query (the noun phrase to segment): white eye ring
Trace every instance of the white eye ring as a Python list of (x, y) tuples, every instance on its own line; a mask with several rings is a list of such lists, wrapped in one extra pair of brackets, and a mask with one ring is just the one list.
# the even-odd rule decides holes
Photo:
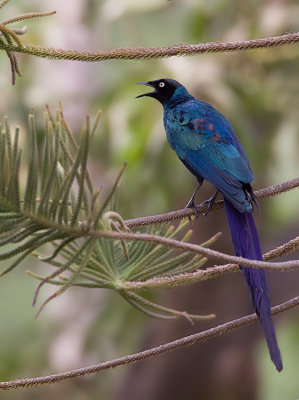
[(164, 82), (160, 82), (159, 84), (159, 88), (160, 86), (161, 88), (165, 86), (165, 83)]

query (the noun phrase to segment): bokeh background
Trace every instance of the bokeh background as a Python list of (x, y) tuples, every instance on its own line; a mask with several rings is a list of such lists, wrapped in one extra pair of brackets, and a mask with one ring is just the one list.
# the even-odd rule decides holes
[[(75, 132), (79, 134), (87, 113), (93, 116), (98, 108), (103, 109), (103, 117), (90, 152), (90, 168), (95, 185), (109, 185), (124, 160), (129, 163), (120, 188), (119, 212), (126, 218), (160, 213), (183, 207), (194, 188), (195, 180), (181, 164), (167, 145), (162, 122), (162, 109), (158, 103), (149, 99), (135, 99), (144, 89), (135, 82), (165, 77), (174, 78), (187, 86), (193, 95), (211, 103), (230, 119), (246, 150), (255, 174), (254, 188), (261, 188), (296, 177), (299, 170), (299, 46), (295, 45), (273, 49), (148, 61), (112, 61), (90, 64), (86, 63), (44, 60), (26, 56), (19, 56), (24, 75), (11, 87), (9, 62), (5, 54), (0, 53), (0, 116), (8, 115), (12, 126), (20, 125), (23, 145), (28, 147), (26, 125), (27, 112), (32, 105), (35, 109), (41, 135), (44, 107), (47, 103), (54, 111), (59, 101), (63, 101), (66, 118)], [(45, 274), (48, 269), (29, 258), (26, 263), (0, 280), (0, 381), (47, 374), (108, 360), (178, 338), (252, 312), (248, 290), (241, 273), (198, 284), (186, 289), (165, 290), (155, 294), (164, 304), (194, 313), (217, 313), (217, 321), (189, 325), (187, 321), (167, 322), (152, 320), (125, 303), (117, 294), (104, 290), (72, 289), (48, 305), (37, 320), (31, 305), (36, 282), (24, 273), (28, 268)], [(1, 11), (1, 20), (24, 12), (56, 10), (56, 16), (25, 22), (29, 29), (24, 41), (58, 48), (84, 50), (108, 50), (118, 47), (153, 46), (212, 41), (242, 40), (299, 31), (299, 3), (294, 0), (276, 0), (241, 2), (237, 0), (148, 0), (50, 0), (42, 2), (35, 0), (11, 0)], [(299, 399), (298, 363), (299, 355), (299, 315), (296, 309), (274, 319), (285, 368), (279, 375), (270, 361), (261, 330), (257, 324), (239, 329), (223, 337), (151, 360), (84, 378), (48, 387), (12, 391), (0, 395), (0, 399), (44, 399), (59, 398), (76, 400), (104, 398), (109, 400), (220, 399)], [(263, 250), (267, 251), (298, 235), (298, 189), (278, 197), (260, 201), (261, 214), (255, 213)], [(200, 243), (219, 230), (224, 235), (215, 247), (221, 251), (232, 252), (223, 211), (218, 212), (193, 224), (193, 242)], [(268, 274), (272, 305), (298, 295), (298, 272)], [(207, 198), (214, 190), (206, 183), (199, 196), (201, 200)], [(52, 286), (43, 289), (40, 301), (54, 291)]]

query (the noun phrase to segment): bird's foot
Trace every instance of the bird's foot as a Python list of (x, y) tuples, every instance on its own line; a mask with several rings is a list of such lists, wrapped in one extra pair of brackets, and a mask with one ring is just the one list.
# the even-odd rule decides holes
[[(192, 210), (196, 219), (200, 218), (198, 213), (197, 208), (194, 202), (194, 198), (192, 197), (188, 202), (186, 206), (184, 207), (187, 208), (188, 208)], [(189, 220), (190, 223), (191, 221), (191, 216), (188, 216)]]
[[(198, 185), (192, 195), (190, 199), (185, 207), (185, 208), (189, 208), (192, 209), (195, 217), (197, 219), (199, 218), (199, 214), (198, 213), (197, 208), (194, 201), (197, 193), (199, 190), (201, 186), (203, 181), (199, 181)], [(189, 216), (189, 221), (191, 224), (191, 216)]]
[(206, 206), (206, 210), (203, 214), (204, 217), (207, 218), (208, 214), (210, 211), (216, 199), (218, 193), (218, 189), (213, 196), (207, 200), (201, 203), (201, 205), (202, 205)]

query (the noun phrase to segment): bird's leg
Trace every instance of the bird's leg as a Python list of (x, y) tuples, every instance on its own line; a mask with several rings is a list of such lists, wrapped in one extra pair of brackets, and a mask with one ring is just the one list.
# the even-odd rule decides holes
[[(197, 209), (194, 202), (195, 197), (201, 186), (203, 182), (201, 181), (196, 188), (187, 204), (185, 207), (185, 208), (189, 208), (192, 209), (196, 218), (199, 218), (199, 213), (198, 215)], [(190, 220), (191, 220), (190, 216), (189, 219)]]
[(207, 208), (204, 214), (203, 214), (207, 219), (207, 216), (210, 211), (212, 206), (216, 199), (218, 192), (218, 190), (216, 190), (216, 191), (212, 197), (202, 203), (201, 205), (206, 205), (207, 207)]

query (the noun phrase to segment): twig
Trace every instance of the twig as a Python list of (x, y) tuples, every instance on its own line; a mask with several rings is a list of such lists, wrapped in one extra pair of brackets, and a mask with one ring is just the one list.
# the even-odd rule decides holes
[(289, 270), (299, 268), (299, 260), (280, 262), (273, 263), (247, 259), (240, 257), (228, 255), (208, 248), (205, 248), (199, 245), (189, 243), (185, 243), (178, 240), (163, 237), (149, 234), (141, 234), (122, 232), (101, 232), (90, 230), (89, 235), (93, 237), (124, 240), (148, 241), (164, 245), (167, 247), (176, 248), (180, 250), (188, 251), (200, 254), (206, 256), (207, 258), (225, 262), (233, 263), (254, 268), (258, 268), (274, 270)]
[(192, 45), (190, 44), (183, 44), (171, 46), (146, 48), (142, 47), (136, 48), (120, 48), (109, 51), (83, 52), (72, 50), (66, 50), (51, 48), (45, 48), (30, 44), (19, 46), (1, 43), (0, 49), (28, 54), (44, 58), (81, 61), (88, 62), (96, 62), (106, 60), (138, 60), (153, 59), (170, 57), (175, 56), (192, 56), (197, 54), (223, 52), (227, 52), (268, 48), (280, 46), (288, 44), (293, 44), (299, 42), (299, 32), (294, 33), (289, 33), (279, 36), (244, 41), (228, 42), (212, 42)]
[(235, 256), (229, 255), (198, 245), (184, 242), (166, 237), (143, 233), (139, 233), (107, 231), (103, 231), (91, 229), (85, 226), (79, 227), (62, 226), (54, 222), (51, 222), (44, 218), (28, 213), (22, 212), (23, 216), (30, 219), (38, 224), (42, 224), (45, 229), (51, 229), (59, 231), (62, 235), (66, 234), (70, 237), (78, 238), (81, 237), (92, 237), (98, 239), (125, 240), (132, 241), (142, 241), (155, 243), (180, 250), (192, 252), (206, 256), (208, 258), (216, 260), (219, 262), (231, 263), (256, 268), (279, 270), (289, 270), (299, 268), (299, 260), (280, 262), (275, 263), (253, 260)]
[(57, 12), (55, 11), (51, 11), (47, 12), (35, 12), (24, 14), (14, 17), (8, 19), (2, 22), (2, 25), (7, 25), (12, 23), (17, 22), (28, 19), (36, 18), (41, 17), (54, 15)]
[[(255, 313), (247, 316), (231, 321), (210, 329), (185, 337), (176, 340), (153, 348), (129, 355), (109, 361), (93, 365), (85, 368), (81, 368), (62, 373), (55, 374), (41, 377), (20, 379), (4, 382), (0, 382), (0, 389), (14, 389), (22, 387), (28, 387), (49, 384), (53, 384), (65, 380), (88, 375), (124, 365), (130, 364), (134, 362), (150, 358), (197, 343), (201, 343), (212, 337), (220, 336), (232, 330), (251, 323), (257, 321), (257, 317)], [(294, 298), (272, 308), (272, 314), (275, 315), (286, 311), (299, 305), (299, 296)]]
[[(193, 210), (188, 208), (174, 211), (168, 213), (155, 215), (153, 216), (141, 217), (134, 219), (126, 220), (125, 222), (128, 227), (131, 228), (135, 227), (174, 221), (183, 218), (190, 217), (195, 214)], [(259, 199), (276, 196), (277, 195), (288, 191), (298, 187), (299, 185), (299, 177), (289, 180), (289, 181), (266, 188), (258, 190), (254, 192), (257, 199)], [(224, 204), (223, 201), (217, 201), (212, 204), (211, 210), (217, 210), (223, 207)], [(206, 206), (202, 204), (196, 207), (198, 214), (206, 212)]]
[(299, 245), (299, 236), (297, 236), (297, 237), (278, 247), (272, 250), (265, 254), (263, 258), (264, 260), (268, 260), (274, 258), (280, 257), (291, 252), (296, 250)]
[[(38, 224), (42, 224), (45, 228), (57, 230), (74, 238), (87, 237), (87, 236), (99, 239), (123, 240), (136, 241), (148, 241), (170, 247), (203, 255), (210, 259), (225, 263), (231, 263), (256, 268), (269, 269), (277, 271), (299, 268), (299, 260), (270, 263), (272, 262), (252, 260), (225, 254), (199, 245), (188, 243), (173, 239), (151, 234), (126, 232), (106, 231), (92, 229), (84, 225), (83, 227), (77, 226), (72, 227), (68, 226), (62, 226), (54, 222), (51, 222), (44, 218), (28, 213), (23, 212), (23, 216), (30, 219)], [(156, 216), (140, 218), (127, 221), (127, 226), (131, 227), (154, 223), (166, 222), (173, 219), (182, 218), (192, 213), (192, 210), (184, 210), (186, 209)], [(276, 195), (299, 186), (299, 177), (295, 179), (255, 192), (258, 198)], [(218, 201), (213, 208), (217, 208), (222, 207), (222, 203)], [(291, 247), (294, 248), (298, 245), (298, 239), (297, 237)], [(203, 206), (199, 206), (197, 211), (201, 212), (204, 210)]]
[(7, 4), (9, 0), (1, 0), (0, 3), (0, 9), (6, 5), (4, 4)]
[(125, 289), (135, 289), (170, 288), (186, 285), (193, 283), (210, 279), (214, 278), (229, 272), (237, 272), (241, 270), (237, 264), (225, 264), (227, 265), (216, 266), (202, 270), (198, 270), (194, 272), (188, 273), (177, 274), (177, 275), (155, 278), (148, 279), (144, 281), (129, 281), (121, 283), (121, 287)]
[[(0, 39), (0, 45), (2, 44), (5, 46), (13, 46), (15, 41), (17, 47), (22, 48), (23, 46), (22, 42), (18, 37), (18, 35), (24, 35), (27, 31), (26, 25), (22, 29), (18, 28), (9, 28), (7, 25), (25, 20), (39, 17), (48, 16), (52, 15), (56, 13), (57, 12), (53, 11), (49, 12), (43, 12), (41, 13), (37, 12), (29, 13), (13, 17), (6, 20), (0, 23), (0, 36), (5, 37)], [(12, 79), (12, 83), (14, 86), (16, 78), (16, 74), (22, 77), (18, 64), (15, 53), (9, 50), (5, 50), (9, 58), (11, 67)], [(0, 10), (6, 3), (7, 5), (8, 0), (0, 0)]]
[[(241, 268), (236, 264), (225, 264), (227, 265), (216, 266), (203, 270), (199, 270), (189, 273), (184, 273), (171, 276), (148, 279), (144, 281), (130, 281), (121, 283), (123, 288), (132, 289), (167, 288), (185, 285), (196, 282), (211, 279), (229, 272), (239, 272)], [(263, 260), (267, 260), (284, 255), (296, 249), (299, 245), (299, 236), (293, 239), (271, 251), (268, 252), (263, 255)]]

